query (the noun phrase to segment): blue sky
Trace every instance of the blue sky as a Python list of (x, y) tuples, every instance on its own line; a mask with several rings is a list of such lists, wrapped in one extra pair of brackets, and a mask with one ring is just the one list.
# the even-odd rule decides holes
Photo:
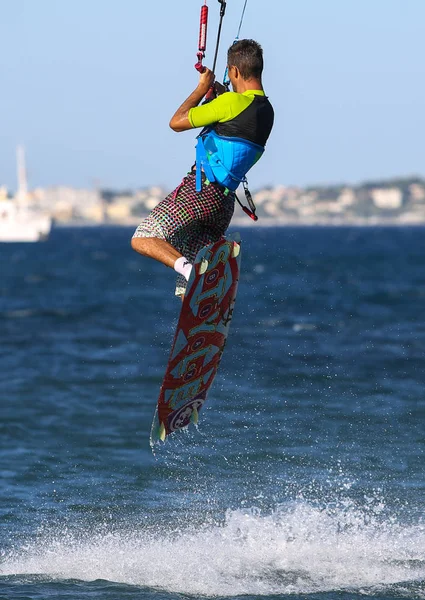
[[(170, 116), (198, 83), (195, 69), (200, 7), (204, 0), (119, 0), (0, 0), (2, 23), (0, 39), (0, 183), (15, 189), (15, 145), (22, 142), (25, 146), (31, 187), (61, 184), (123, 188), (154, 185), (175, 186), (193, 162), (195, 138), (194, 132), (174, 133), (167, 127)], [(249, 178), (253, 190), (263, 185), (353, 182), (414, 174), (425, 175), (425, 70), (425, 0), (249, 0), (241, 37), (251, 37), (263, 44), (266, 64), (264, 85), (276, 111), (276, 123), (266, 153)], [(221, 80), (225, 65), (225, 50), (235, 37), (244, 0), (229, 0), (216, 76)], [(210, 14), (207, 65), (212, 63), (220, 3), (209, 0)]]

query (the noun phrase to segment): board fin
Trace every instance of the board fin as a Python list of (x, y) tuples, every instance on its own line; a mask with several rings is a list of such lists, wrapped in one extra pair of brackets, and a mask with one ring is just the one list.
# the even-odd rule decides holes
[(235, 258), (239, 256), (240, 250), (240, 246), (238, 243), (234, 242), (232, 252), (232, 257)]
[(194, 406), (192, 410), (191, 416), (190, 419), (192, 424), (197, 425), (199, 420), (199, 414), (197, 408)]
[(201, 275), (205, 273), (208, 267), (209, 263), (205, 258), (203, 258), (200, 263), (199, 268), (199, 274), (201, 274)]
[(160, 440), (163, 442), (165, 442), (166, 436), (166, 431), (164, 423), (161, 423), (158, 433), (159, 440)]

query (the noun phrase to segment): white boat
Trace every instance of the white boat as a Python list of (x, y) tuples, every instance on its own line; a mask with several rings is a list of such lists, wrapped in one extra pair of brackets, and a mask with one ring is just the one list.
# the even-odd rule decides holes
[(20, 205), (16, 200), (5, 199), (7, 200), (0, 200), (0, 242), (34, 242), (47, 239), (50, 233), (52, 222), (50, 216), (41, 214), (39, 211), (32, 209), (31, 205), (25, 206)]
[(17, 152), (18, 176), (18, 191), (14, 199), (5, 198), (0, 200), (0, 242), (34, 242), (47, 239), (51, 231), (52, 221), (50, 215), (44, 214), (30, 198), (27, 189), (27, 184), (24, 151), (22, 147), (18, 147)]

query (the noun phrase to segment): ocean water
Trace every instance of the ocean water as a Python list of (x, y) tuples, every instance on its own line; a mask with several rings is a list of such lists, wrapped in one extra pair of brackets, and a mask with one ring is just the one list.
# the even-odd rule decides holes
[(152, 451), (149, 445), (150, 426), (180, 307), (173, 295), (174, 273), (133, 253), (128, 244), (133, 230), (117, 228), (56, 229), (46, 244), (0, 244), (0, 600), (53, 599), (92, 600), (209, 598), (342, 600), (347, 599), (425, 598), (425, 228), (242, 228), (243, 252), (239, 293), (226, 351), (197, 428), (173, 436)]

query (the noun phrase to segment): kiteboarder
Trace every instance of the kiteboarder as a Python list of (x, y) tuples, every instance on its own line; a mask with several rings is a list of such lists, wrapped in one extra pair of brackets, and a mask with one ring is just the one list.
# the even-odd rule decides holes
[[(177, 132), (198, 128), (203, 128), (198, 137), (195, 164), (178, 187), (156, 206), (137, 228), (131, 241), (132, 248), (142, 255), (153, 258), (178, 272), (176, 295), (184, 295), (194, 259), (200, 248), (220, 239), (228, 228), (233, 215), (237, 188), (242, 182), (249, 202), (250, 198), (245, 175), (262, 155), (273, 125), (274, 113), (272, 106), (265, 94), (262, 83), (263, 53), (261, 46), (253, 40), (244, 39), (236, 42), (229, 48), (227, 57), (228, 75), (234, 92), (226, 91), (225, 87), (215, 81), (214, 72), (203, 66), (197, 87), (176, 111), (170, 122), (170, 127)], [(212, 88), (217, 96), (209, 102), (199, 105)], [(242, 207), (252, 218), (256, 219), (254, 206), (250, 202), (251, 210)]]

